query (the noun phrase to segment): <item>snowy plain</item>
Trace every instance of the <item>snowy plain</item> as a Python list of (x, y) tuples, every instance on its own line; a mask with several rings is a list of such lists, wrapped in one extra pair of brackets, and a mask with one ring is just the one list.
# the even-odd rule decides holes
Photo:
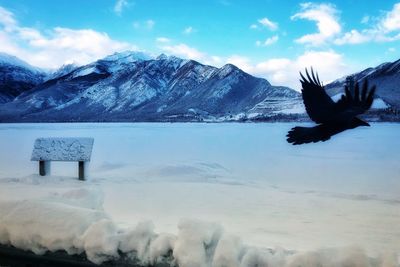
[[(170, 250), (176, 263), (183, 267), (211, 266), (399, 266), (400, 246), (400, 124), (378, 123), (334, 136), (329, 142), (297, 146), (288, 145), (285, 139), (286, 132), (295, 124), (287, 123), (240, 124), (193, 124), (189, 123), (161, 124), (138, 123), (132, 124), (0, 124), (0, 242), (41, 253), (45, 251), (62, 249), (72, 253), (85, 252), (91, 260), (98, 263), (118, 255), (118, 250), (133, 254), (145, 263), (154, 262)], [(37, 175), (38, 163), (30, 161), (34, 140), (39, 137), (94, 137), (94, 144), (87, 182), (77, 180), (77, 163), (65, 162), (52, 162), (52, 176), (41, 177)]]

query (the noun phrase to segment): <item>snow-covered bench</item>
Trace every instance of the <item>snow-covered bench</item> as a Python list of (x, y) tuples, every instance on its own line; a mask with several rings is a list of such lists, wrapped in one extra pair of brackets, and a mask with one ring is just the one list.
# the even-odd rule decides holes
[(35, 141), (31, 159), (33, 161), (39, 161), (39, 174), (43, 176), (50, 173), (50, 161), (78, 161), (78, 175), (80, 180), (85, 180), (85, 169), (88, 161), (90, 161), (94, 138), (39, 138), (35, 140)]

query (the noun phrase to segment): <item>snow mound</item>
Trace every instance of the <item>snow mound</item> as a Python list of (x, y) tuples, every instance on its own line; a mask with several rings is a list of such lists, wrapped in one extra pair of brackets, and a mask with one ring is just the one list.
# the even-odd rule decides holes
[[(86, 189), (72, 189), (60, 195), (35, 200), (13, 201), (0, 201), (0, 243), (9, 244), (21, 249), (30, 250), (38, 254), (42, 254), (48, 251), (64, 250), (70, 254), (85, 252), (88, 259), (97, 264), (121, 257), (121, 252), (140, 264), (149, 265), (161, 262), (166, 262), (174, 266), (187, 267), (245, 267), (268, 266), (276, 267), (319, 266), (332, 267), (336, 266), (363, 267), (396, 267), (396, 254), (390, 254), (373, 258), (368, 257), (361, 248), (324, 249), (308, 252), (298, 252), (288, 251), (281, 248), (270, 249), (245, 246), (238, 237), (225, 232), (219, 224), (189, 219), (182, 220), (178, 225), (178, 234), (156, 233), (154, 224), (150, 221), (139, 222), (136, 227), (128, 229), (119, 228), (98, 205), (87, 205), (96, 193)], [(83, 200), (84, 206), (80, 206), (76, 199)]]
[(26, 250), (31, 250), (37, 254), (44, 254), (47, 250), (51, 251), (64, 250), (71, 254), (84, 252), (84, 235), (91, 225), (102, 219), (108, 218), (106, 214), (102, 211), (78, 207), (60, 203), (53, 203), (41, 200), (31, 201), (13, 201), (0, 203), (0, 243), (5, 244), (10, 244), (16, 247)]

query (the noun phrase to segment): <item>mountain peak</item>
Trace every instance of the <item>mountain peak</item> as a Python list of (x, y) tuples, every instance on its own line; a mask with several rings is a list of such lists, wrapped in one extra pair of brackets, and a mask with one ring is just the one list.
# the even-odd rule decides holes
[(163, 53), (159, 55), (156, 59), (157, 60), (164, 60), (168, 59), (168, 56), (165, 54)]
[(230, 63), (225, 64), (222, 68), (221, 66), (221, 69), (234, 70), (239, 69), (238, 67)]
[(110, 61), (118, 61), (122, 63), (129, 63), (137, 61), (147, 60), (151, 59), (151, 56), (143, 52), (139, 51), (125, 51), (121, 52), (117, 52), (104, 58), (103, 60)]
[(35, 67), (22, 60), (15, 56), (2, 52), (0, 52), (0, 64), (5, 65), (3, 64), (7, 64), (23, 68), (27, 69), (33, 72), (44, 72), (39, 68)]
[(163, 53), (159, 55), (156, 59), (157, 60), (166, 60), (177, 61), (181, 61), (184, 60), (180, 58), (172, 55), (167, 55)]
[(67, 74), (71, 72), (79, 67), (77, 64), (73, 63), (68, 63), (70, 64), (65, 64), (63, 65), (45, 78), (48, 80), (60, 77)]
[(237, 70), (241, 70), (239, 68), (232, 64), (228, 63), (229, 64), (226, 64), (222, 67), (219, 69), (219, 73), (218, 73), (220, 77), (223, 77), (228, 75), (232, 72)]

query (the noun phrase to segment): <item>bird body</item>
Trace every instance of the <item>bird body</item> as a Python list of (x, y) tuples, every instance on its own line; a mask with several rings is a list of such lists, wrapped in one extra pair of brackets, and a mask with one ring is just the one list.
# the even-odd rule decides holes
[(332, 136), (348, 129), (353, 129), (360, 126), (371, 126), (367, 123), (356, 116), (366, 112), (371, 107), (376, 87), (372, 86), (370, 90), (366, 79), (360, 92), (359, 82), (355, 84), (353, 93), (346, 85), (344, 95), (335, 103), (326, 92), (318, 77), (312, 70), (310, 75), (306, 69), (306, 77), (301, 73), (302, 95), (307, 114), (318, 125), (313, 127), (295, 127), (290, 130), (287, 135), (287, 141), (295, 145), (313, 142), (324, 141), (328, 140)]

